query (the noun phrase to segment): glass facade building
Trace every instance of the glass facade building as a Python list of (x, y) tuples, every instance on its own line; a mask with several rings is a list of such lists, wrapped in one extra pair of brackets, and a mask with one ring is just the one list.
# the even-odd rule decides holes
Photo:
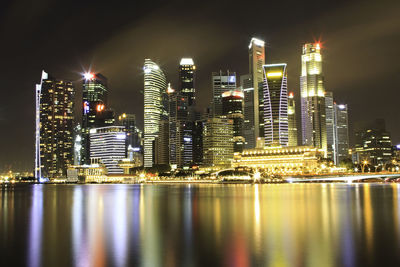
[(213, 72), (212, 75), (213, 100), (213, 114), (217, 117), (222, 115), (222, 94), (227, 91), (236, 89), (236, 74), (237, 73), (228, 71), (224, 72), (221, 71), (217, 72)]
[(334, 112), (334, 104), (333, 93), (329, 91), (325, 92), (325, 103), (326, 121), (326, 125), (327, 147), (327, 158), (328, 158), (334, 161), (335, 159), (335, 133)]
[(35, 155), (35, 176), (37, 179), (44, 178), (66, 178), (68, 166), (74, 164), (73, 158), (74, 154), (74, 101), (75, 91), (72, 82), (63, 80), (55, 79), (43, 71), (40, 84), (36, 84), (36, 128)]
[(308, 43), (303, 45), (301, 60), (301, 75), (300, 80), (301, 102), (302, 137), (303, 145), (313, 146), (322, 149), (325, 153), (326, 157), (327, 145), (326, 116), (325, 101), (325, 91), (324, 78), (322, 70), (322, 63), (321, 48), (319, 43)]
[(83, 80), (82, 103), (82, 149), (81, 164), (90, 164), (90, 148), (89, 131), (93, 128), (113, 125), (114, 121), (114, 114), (112, 110), (108, 109), (108, 97), (107, 78), (99, 73), (86, 73)]
[(188, 105), (191, 106), (195, 105), (195, 74), (196, 66), (195, 66), (192, 58), (182, 58), (180, 62), (179, 69), (179, 77), (180, 85), (179, 92), (182, 96), (186, 96), (188, 100)]
[(91, 164), (103, 164), (107, 170), (108, 174), (120, 174), (124, 173), (123, 169), (118, 165), (119, 161), (127, 157), (126, 142), (126, 135), (124, 126), (110, 126), (108, 127), (94, 128), (90, 129), (90, 158)]
[(334, 149), (334, 161), (336, 165), (340, 164), (343, 160), (349, 158), (349, 144), (348, 121), (348, 108), (347, 104), (338, 104), (334, 103)]
[(203, 131), (203, 165), (210, 167), (230, 167), (233, 159), (233, 121), (229, 119), (225, 118), (210, 118), (205, 121)]
[(265, 42), (261, 40), (256, 38), (252, 38), (249, 45), (249, 73), (251, 77), (252, 87), (254, 91), (253, 94), (253, 110), (254, 132), (254, 140), (257, 140), (258, 137), (264, 137), (264, 130), (263, 126), (264, 122), (263, 115), (264, 109), (263, 92), (263, 88), (264, 74), (263, 67), (265, 64)]
[(266, 146), (288, 146), (289, 139), (288, 124), (288, 104), (287, 81), (287, 64), (283, 63), (279, 64), (272, 64), (264, 65), (264, 93), (263, 97), (264, 101), (264, 138)]
[(288, 97), (288, 127), (289, 137), (289, 141), (288, 145), (292, 147), (293, 146), (297, 146), (298, 144), (298, 136), (297, 127), (296, 108), (294, 94), (293, 92), (289, 92)]
[(167, 116), (167, 110), (165, 110), (164, 96), (167, 94), (167, 87), (166, 78), (163, 72), (158, 65), (149, 59), (145, 59), (144, 68), (143, 67), (144, 73), (144, 167), (152, 167), (155, 162), (155, 140), (158, 136), (160, 123), (162, 116)]
[(244, 148), (247, 149), (254, 148), (256, 141), (255, 137), (254, 110), (254, 90), (252, 80), (252, 76), (249, 74), (240, 76), (240, 85), (244, 95), (244, 121), (243, 125), (244, 125), (243, 133), (245, 141)]
[(243, 126), (244, 119), (243, 110), (243, 103), (244, 95), (241, 90), (237, 90), (233, 91), (227, 91), (222, 94), (222, 110), (224, 116), (233, 121), (233, 132), (234, 152), (242, 152), (244, 147)]

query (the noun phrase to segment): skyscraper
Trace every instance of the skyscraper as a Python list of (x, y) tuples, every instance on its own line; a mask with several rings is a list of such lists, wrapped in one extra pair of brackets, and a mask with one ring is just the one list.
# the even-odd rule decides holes
[(192, 58), (182, 58), (180, 62), (179, 71), (179, 77), (180, 83), (179, 92), (182, 96), (186, 96), (188, 99), (188, 105), (190, 106), (195, 105), (195, 74), (196, 66), (195, 66)]
[(234, 72), (230, 72), (228, 69), (227, 72), (222, 72), (221, 70), (218, 72), (213, 72), (212, 75), (213, 97), (213, 114), (217, 117), (222, 115), (222, 94), (227, 91), (236, 89), (236, 73)]
[(178, 168), (188, 167), (192, 163), (193, 159), (193, 135), (192, 137), (193, 129), (193, 122), (189, 118), (189, 111), (191, 107), (189, 104), (189, 98), (188, 96), (176, 91), (169, 87), (168, 92), (169, 92), (170, 110), (170, 115), (169, 122), (170, 127), (169, 132), (170, 133), (169, 140), (170, 164)]
[(335, 134), (334, 113), (334, 106), (333, 93), (326, 90), (325, 95), (325, 105), (326, 119), (327, 151), (327, 158), (332, 159), (330, 160), (335, 160)]
[(227, 91), (222, 94), (222, 114), (233, 121), (233, 132), (234, 152), (242, 152), (244, 147), (243, 128), (244, 115), (243, 114), (243, 100), (244, 96), (242, 91), (238, 90), (233, 91)]
[(42, 70), (41, 83), (36, 85), (36, 141), (35, 176), (37, 179), (42, 178), (65, 178), (67, 173), (67, 169), (69, 165), (73, 165), (73, 159), (74, 151), (73, 146), (74, 142), (73, 137), (74, 129), (73, 125), (74, 115), (74, 97), (75, 93), (72, 82), (68, 81), (55, 79)]
[(288, 122), (288, 106), (287, 83), (287, 63), (282, 63), (280, 64), (269, 64), (263, 66), (265, 78), (264, 81), (264, 129), (265, 133), (264, 137), (266, 146), (287, 146), (289, 141)]
[(349, 145), (348, 122), (348, 109), (347, 104), (338, 104), (334, 103), (334, 124), (335, 136), (334, 134), (335, 139), (334, 144), (335, 144), (334, 157), (334, 161), (337, 166), (340, 162), (349, 157)]
[(124, 126), (124, 131), (126, 134), (126, 147), (127, 149), (130, 145), (132, 147), (134, 152), (141, 152), (141, 132), (137, 126), (136, 118), (136, 114), (132, 114), (122, 113), (118, 118), (120, 126)]
[(108, 174), (121, 174), (124, 172), (122, 168), (118, 166), (118, 162), (127, 156), (126, 141), (126, 135), (125, 131), (124, 126), (107, 126), (109, 127), (94, 128), (90, 129), (90, 159), (91, 163), (96, 164), (94, 163), (102, 164), (106, 167)]
[(252, 80), (252, 76), (249, 74), (240, 76), (240, 86), (243, 91), (244, 95), (244, 121), (243, 125), (244, 125), (243, 133), (245, 141), (244, 148), (249, 149), (254, 148), (256, 143), (255, 134), (254, 111), (254, 90)]
[(204, 160), (203, 162), (205, 166), (214, 167), (230, 167), (233, 159), (233, 124), (232, 120), (225, 118), (221, 117), (219, 118), (211, 118), (206, 120), (204, 124), (203, 135), (203, 156)]
[(164, 119), (161, 119), (159, 125), (159, 131), (157, 136), (155, 140), (155, 158), (154, 160), (155, 164), (169, 165), (169, 153), (170, 155), (169, 146), (169, 121)]
[(82, 113), (82, 149), (81, 164), (90, 164), (90, 149), (89, 132), (91, 128), (102, 127), (113, 124), (114, 120), (114, 112), (108, 109), (108, 99), (107, 78), (98, 72), (97, 74), (91, 73), (85, 73), (83, 81), (82, 104), (83, 106)]
[(155, 140), (158, 135), (161, 116), (166, 113), (163, 103), (163, 94), (167, 92), (167, 87), (166, 78), (163, 72), (158, 65), (149, 59), (145, 59), (144, 68), (144, 167), (152, 167), (155, 162)]
[(264, 132), (263, 127), (264, 122), (262, 114), (264, 112), (263, 103), (264, 105), (263, 96), (263, 91), (262, 86), (264, 79), (263, 69), (263, 65), (265, 65), (265, 42), (261, 40), (256, 38), (252, 38), (249, 45), (249, 72), (251, 76), (252, 86), (254, 90), (253, 95), (253, 106), (254, 112), (253, 116), (254, 126), (254, 140), (261, 136), (264, 136)]
[(288, 123), (289, 137), (289, 141), (288, 146), (298, 146), (298, 139), (297, 128), (296, 109), (295, 104), (294, 93), (293, 92), (289, 92), (288, 99)]
[(301, 98), (302, 137), (303, 145), (310, 145), (324, 150), (326, 155), (327, 147), (326, 120), (325, 99), (325, 93), (324, 78), (322, 70), (322, 57), (320, 52), (321, 48), (319, 43), (308, 43), (303, 45), (301, 58), (302, 64), (302, 68), (300, 80)]

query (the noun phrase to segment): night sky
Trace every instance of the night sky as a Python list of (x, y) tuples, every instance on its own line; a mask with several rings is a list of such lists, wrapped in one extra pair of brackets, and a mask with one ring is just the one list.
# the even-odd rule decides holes
[[(141, 125), (143, 118), (143, 82), (142, 67), (145, 58), (150, 58), (159, 64), (166, 74), (173, 87), (177, 85), (179, 60), (183, 57), (192, 57), (197, 65), (197, 97), (199, 108), (207, 107), (211, 97), (211, 72), (228, 69), (242, 75), (248, 72), (248, 45), (252, 36), (266, 40), (266, 63), (288, 62), (288, 88), (299, 95), (299, 84), (301, 47), (303, 43), (319, 40), (323, 43), (323, 64), (327, 90), (332, 91), (337, 102), (349, 104), (350, 131), (356, 122), (370, 121), (376, 118), (385, 118), (394, 144), (400, 143), (399, 97), (400, 99), (400, 2), (395, 0), (389, 1), (353, 1), (349, 0), (323, 1), (235, 1), (128, 1), (110, 1), (106, 4), (95, 1), (16, 0), (2, 3), (0, 14), (1, 91), (0, 104), (0, 170), (33, 170), (34, 160), (34, 119), (35, 109), (34, 90), (43, 69), (57, 78), (76, 81), (76, 101), (79, 111), (81, 92), (81, 73), (90, 68), (108, 77), (110, 106), (118, 112), (136, 113)], [(298, 113), (300, 105), (297, 101)]]

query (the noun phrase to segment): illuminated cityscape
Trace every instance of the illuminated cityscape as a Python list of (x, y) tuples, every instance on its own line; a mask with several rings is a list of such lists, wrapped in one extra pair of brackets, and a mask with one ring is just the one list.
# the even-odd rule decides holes
[[(320, 42), (302, 44), (300, 87), (298, 93), (288, 90), (289, 77), (286, 63), (265, 64), (265, 41), (251, 37), (249, 48), (249, 74), (240, 75), (240, 85), (235, 71), (210, 72), (212, 96), (209, 100), (210, 106), (202, 112), (198, 108), (196, 98), (197, 69), (193, 58), (181, 58), (175, 75), (178, 79), (177, 89), (172, 85), (170, 75), (166, 75), (159, 64), (147, 58), (141, 72), (143, 76), (144, 128), (140, 129), (140, 119), (134, 114), (124, 112), (119, 115), (117, 121), (109, 103), (110, 94), (107, 78), (100, 73), (86, 72), (82, 74), (82, 125), (73, 123), (74, 90), (71, 82), (59, 81), (48, 77), (43, 71), (41, 83), (36, 86), (36, 137), (35, 176), (38, 181), (57, 182), (127, 182), (132, 183), (161, 181), (190, 182), (193, 178), (200, 181), (218, 183), (225, 182), (224, 173), (231, 171), (229, 180), (241, 182), (245, 176), (247, 182), (269, 182), (271, 175), (280, 176), (272, 182), (290, 182), (294, 175), (301, 177), (312, 175), (352, 176), (372, 172), (377, 178), (381, 177), (379, 171), (396, 172), (399, 168), (390, 135), (385, 129), (385, 123), (381, 120), (361, 128), (355, 132), (355, 146), (350, 145), (348, 104), (338, 104), (332, 91), (326, 91), (322, 55), (323, 48)], [(296, 109), (296, 95), (300, 96), (300, 113)], [(298, 113), (301, 120), (298, 126)], [(298, 128), (302, 129), (300, 137)], [(64, 102), (59, 101), (61, 96)]]
[(301, 1), (123, 1), (16, 1), (5, 1), (0, 12), (1, 56), (0, 139), (0, 266), (62, 267), (67, 266), (168, 266), (229, 266), (370, 267), (400, 266), (400, 129), (398, 105), (399, 80), (400, 2), (391, 0)]

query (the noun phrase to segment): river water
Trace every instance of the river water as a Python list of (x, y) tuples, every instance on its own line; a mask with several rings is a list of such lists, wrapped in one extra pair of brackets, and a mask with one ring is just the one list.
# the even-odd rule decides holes
[(309, 266), (400, 266), (400, 184), (333, 184), (200, 185), (29, 185), (1, 186), (0, 191), (0, 266)]

